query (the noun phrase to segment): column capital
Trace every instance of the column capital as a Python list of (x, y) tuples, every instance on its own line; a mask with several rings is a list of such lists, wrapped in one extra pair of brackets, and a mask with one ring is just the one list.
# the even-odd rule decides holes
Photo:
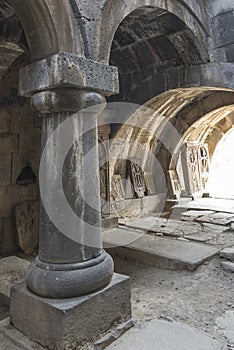
[(84, 58), (67, 52), (62, 52), (46, 58), (32, 63), (24, 67), (20, 70), (19, 87), (19, 92), (20, 96), (30, 97), (35, 94), (43, 91), (64, 88), (83, 89), (99, 93), (105, 96), (109, 96), (118, 93), (119, 89), (118, 71), (117, 67), (107, 65), (103, 63)]
[[(90, 107), (100, 105), (99, 109), (100, 111), (105, 108), (106, 101), (104, 96), (99, 93), (91, 91), (86, 90), (82, 90), (71, 88), (61, 88), (59, 89), (42, 91), (34, 94), (31, 99), (31, 105), (32, 109), (39, 113), (44, 115), (53, 113), (72, 112), (74, 113), (89, 107), (89, 112), (91, 112)], [(94, 112), (97, 112), (97, 108), (95, 108)]]

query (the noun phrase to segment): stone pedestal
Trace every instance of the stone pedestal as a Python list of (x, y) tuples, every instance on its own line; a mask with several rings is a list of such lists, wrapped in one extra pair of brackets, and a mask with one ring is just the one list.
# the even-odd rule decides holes
[(108, 286), (101, 291), (77, 298), (62, 300), (55, 300), (38, 297), (29, 291), (24, 282), (12, 288), (11, 297), (11, 306), (10, 311), (14, 326), (23, 333), (46, 348), (56, 350), (77, 350), (88, 344), (98, 343), (98, 349), (102, 349), (132, 325), (131, 318), (130, 291), (129, 278), (125, 276), (114, 274), (112, 281)]

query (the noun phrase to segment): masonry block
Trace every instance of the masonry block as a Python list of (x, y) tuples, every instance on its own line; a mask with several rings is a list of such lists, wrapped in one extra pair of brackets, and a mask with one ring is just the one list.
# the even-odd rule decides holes
[(8, 154), (1, 154), (0, 157), (0, 167), (1, 171), (0, 178), (0, 187), (10, 185), (11, 181), (11, 161), (12, 157), (10, 153)]
[(110, 284), (104, 289), (86, 296), (72, 299), (60, 300), (47, 299), (39, 297), (29, 291), (24, 283), (18, 285), (13, 287), (11, 293), (10, 319), (14, 326), (32, 340), (52, 350), (73, 350), (78, 349), (83, 345), (91, 343), (99, 342), (98, 350), (103, 348), (101, 339), (105, 336), (104, 347), (113, 339), (114, 333), (118, 328), (120, 336), (121, 332), (121, 324), (123, 332), (132, 325), (131, 320), (130, 291), (129, 278), (121, 275), (115, 274)]
[(10, 128), (10, 119), (8, 114), (5, 108), (0, 108), (0, 134), (8, 133)]
[(2, 255), (6, 255), (10, 254), (15, 253), (18, 249), (16, 242), (16, 240), (13, 226), (13, 222), (12, 217), (6, 217), (8, 218), (3, 218), (1, 219), (0, 238), (0, 252)]
[(8, 154), (11, 152), (16, 152), (18, 149), (18, 139), (17, 135), (1, 135), (0, 138), (0, 154)]

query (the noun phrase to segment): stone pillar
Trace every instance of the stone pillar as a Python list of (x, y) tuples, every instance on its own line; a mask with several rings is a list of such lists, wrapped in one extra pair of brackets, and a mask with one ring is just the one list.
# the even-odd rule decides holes
[[(44, 184), (42, 190), (46, 196), (48, 210), (41, 205), (39, 244), (39, 255), (31, 266), (26, 281), (28, 288), (33, 292), (43, 297), (56, 298), (69, 298), (87, 294), (109, 284), (113, 274), (113, 263), (111, 257), (103, 251), (101, 236), (101, 218), (100, 199), (98, 181), (99, 175), (97, 121), (97, 115), (91, 110), (78, 113), (67, 112), (71, 110), (78, 111), (90, 106), (103, 103), (103, 97), (98, 93), (65, 88), (37, 93), (33, 96), (31, 102), (33, 109), (40, 113), (43, 119), (42, 126), (42, 150), (55, 130), (57, 129), (56, 141), (50, 151), (46, 152), (43, 159), (44, 165), (42, 169), (41, 180)], [(63, 169), (57, 169), (56, 158), (61, 157), (59, 144), (65, 143), (66, 133), (70, 130), (63, 130), (62, 124), (67, 118), (71, 118), (71, 124), (74, 130), (69, 137), (70, 145), (74, 144), (66, 157)], [(72, 217), (63, 213), (65, 209), (61, 204), (64, 192), (72, 209), (79, 219), (75, 228), (71, 228)], [(48, 214), (53, 207), (58, 207), (59, 215), (55, 212), (55, 218), (50, 218)], [(56, 224), (71, 232), (61, 232), (56, 225)], [(88, 159), (84, 159), (86, 154), (93, 149), (96, 151), (90, 153)], [(63, 171), (63, 183), (60, 184), (60, 177)], [(62, 224), (61, 220), (66, 221)]]
[[(100, 105), (99, 112), (104, 108), (104, 96), (116, 92), (118, 87), (117, 69), (66, 53), (61, 53), (23, 68), (20, 77), (20, 95), (31, 97), (31, 106), (43, 117), (42, 130), (42, 151), (56, 129), (56, 136), (52, 143), (53, 147), (43, 152), (41, 179), (43, 186), (42, 198), (46, 198), (41, 206), (40, 221), (39, 255), (30, 267), (25, 283), (12, 288), (10, 317), (14, 326), (32, 339), (47, 347), (60, 350), (75, 343), (74, 348), (93, 339), (98, 339), (114, 326), (124, 325), (123, 329), (131, 325), (130, 292), (128, 278), (113, 273), (113, 259), (102, 249), (102, 238), (99, 184), (99, 171), (97, 121), (97, 111), (91, 106)], [(62, 172), (57, 166), (61, 156), (60, 145), (68, 142), (72, 147), (65, 158)], [(74, 215), (66, 216), (62, 204), (64, 193)], [(72, 131), (67, 140), (66, 129), (60, 126), (71, 117)], [(35, 310), (33, 319), (28, 310)], [(57, 222), (51, 213), (55, 215)], [(77, 222), (74, 218), (80, 218)]]

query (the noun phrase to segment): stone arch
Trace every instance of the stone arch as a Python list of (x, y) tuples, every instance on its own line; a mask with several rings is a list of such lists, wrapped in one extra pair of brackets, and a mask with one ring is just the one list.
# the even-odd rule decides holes
[[(207, 36), (203, 33), (201, 37), (196, 25), (196, 30), (192, 30), (188, 25), (192, 23), (190, 14), (190, 23), (187, 17), (182, 15), (188, 10), (180, 8), (179, 13), (176, 5), (174, 9), (161, 5), (154, 1), (154, 7), (152, 2), (146, 6), (142, 6), (132, 10), (133, 5), (140, 5), (136, 2), (130, 2), (124, 17), (123, 5), (120, 12), (122, 21), (117, 28), (105, 28), (105, 34), (101, 35), (101, 42), (105, 46), (104, 50), (107, 54), (106, 60), (108, 60), (110, 55), (110, 64), (118, 67), (120, 80), (120, 94), (112, 97), (110, 101), (122, 101), (143, 104), (154, 96), (168, 90), (180, 87), (188, 86), (187, 81), (188, 72), (192, 66), (198, 67), (199, 65), (209, 61), (208, 50), (208, 46), (206, 42)], [(109, 8), (110, 16), (115, 6), (113, 4), (113, 8)], [(113, 31), (112, 36), (107, 38), (111, 31)], [(110, 19), (108, 23), (112, 23), (114, 19)], [(115, 22), (118, 16), (115, 12)]]
[[(217, 140), (216, 144), (224, 133), (232, 127), (234, 117), (233, 116), (234, 91), (229, 89), (202, 87), (198, 88), (188, 88), (171, 90), (157, 96), (144, 104), (143, 109), (139, 108), (134, 113), (130, 115), (114, 137), (117, 147), (122, 152), (122, 148), (118, 140), (126, 140), (127, 144), (126, 148), (128, 153), (124, 155), (124, 159), (137, 157), (142, 146), (145, 148), (145, 153), (141, 157), (144, 166), (147, 162), (148, 152), (153, 153), (160, 164), (163, 170), (169, 189), (170, 185), (168, 175), (168, 170), (175, 170), (181, 148), (186, 140), (195, 140), (199, 133), (198, 126), (199, 125), (201, 137), (198, 139), (202, 142), (207, 142), (209, 137), (215, 139), (214, 131), (220, 130), (220, 136)], [(163, 188), (158, 177), (153, 175), (154, 187)], [(114, 169), (116, 169), (116, 164), (112, 164), (110, 168), (112, 172), (109, 176), (113, 176)], [(147, 173), (155, 174), (150, 170), (151, 164), (147, 164)], [(132, 147), (129, 141), (136, 142)], [(191, 136), (194, 131), (193, 139)], [(202, 135), (201, 130), (204, 130)], [(113, 151), (116, 151), (113, 146)], [(130, 125), (137, 125), (133, 127)]]
[[(199, 43), (200, 47), (206, 46), (206, 40), (209, 35), (207, 19), (204, 13), (206, 11), (204, 6), (203, 10), (195, 1), (190, 2), (190, 6), (184, 2), (180, 0), (175, 3), (173, 1), (159, 0), (130, 0), (123, 2), (120, 0), (106, 0), (102, 8), (100, 30), (100, 37), (101, 39), (98, 50), (98, 56), (100, 60), (108, 62), (110, 54), (111, 46), (115, 33), (122, 22), (130, 15), (134, 12), (145, 10), (150, 12), (155, 9), (161, 12), (165, 11), (173, 14), (186, 24), (186, 26), (190, 29), (194, 36), (199, 38)], [(109, 21), (106, 21), (107, 17)]]
[(212, 160), (212, 158), (215, 150), (218, 144), (222, 139), (234, 126), (234, 105), (229, 105), (214, 110), (205, 115), (196, 121), (187, 131), (183, 137), (184, 142), (191, 142), (196, 140), (200, 143), (207, 143), (208, 145), (209, 153)]
[[(178, 134), (174, 137), (170, 127), (158, 124), (155, 132), (156, 138), (160, 140), (157, 144), (154, 151), (161, 163), (165, 173), (170, 170), (174, 170), (177, 165), (180, 153), (185, 142), (190, 141), (195, 141), (196, 136), (202, 142), (209, 141), (204, 137), (198, 137), (198, 133), (194, 134), (193, 138), (189, 136), (195, 129), (201, 133), (207, 131), (211, 138), (212, 130), (216, 133), (218, 124), (223, 122), (221, 115), (224, 110), (229, 111), (234, 101), (234, 90), (226, 89), (203, 87), (199, 88), (177, 89), (166, 92), (145, 104), (146, 106), (153, 109), (169, 121)], [(215, 113), (218, 113), (218, 122), (216, 124), (214, 119)], [(210, 146), (211, 155), (214, 150)], [(161, 142), (166, 140), (166, 145)], [(203, 121), (206, 120), (205, 127)], [(217, 144), (222, 135), (217, 140)], [(152, 144), (155, 145), (155, 140)]]
[[(3, 170), (0, 185), (0, 191), (2, 200), (0, 210), (0, 224), (2, 232), (2, 238), (0, 246), (0, 254), (5, 255), (13, 253), (20, 247), (20, 243), (16, 241), (16, 226), (12, 224), (16, 221), (16, 209), (25, 205), (24, 210), (27, 210), (27, 206), (32, 207), (34, 212), (32, 235), (34, 241), (28, 249), (36, 249), (38, 230), (38, 203), (39, 197), (38, 174), (40, 159), (40, 152), (41, 128), (40, 119), (36, 117), (30, 106), (29, 99), (18, 96), (18, 89), (19, 71), (23, 66), (62, 51), (67, 51), (84, 56), (83, 41), (79, 32), (78, 26), (74, 25), (75, 19), (74, 13), (70, 7), (70, 1), (56, 0), (38, 0), (34, 1), (28, 0), (0, 0), (0, 61), (1, 65), (0, 72), (0, 89), (1, 93), (0, 108), (0, 163)], [(25, 185), (25, 173), (28, 178)]]
[(75, 24), (75, 15), (71, 8), (71, 5), (69, 1), (57, 0), (43, 0), (33, 1), (11, 0), (1, 0), (0, 5), (2, 18), (8, 18), (14, 15), (18, 17), (23, 29), (27, 42), (32, 62), (52, 55), (60, 51), (66, 51), (74, 53), (79, 53), (80, 56), (84, 55), (83, 40), (78, 28)]

